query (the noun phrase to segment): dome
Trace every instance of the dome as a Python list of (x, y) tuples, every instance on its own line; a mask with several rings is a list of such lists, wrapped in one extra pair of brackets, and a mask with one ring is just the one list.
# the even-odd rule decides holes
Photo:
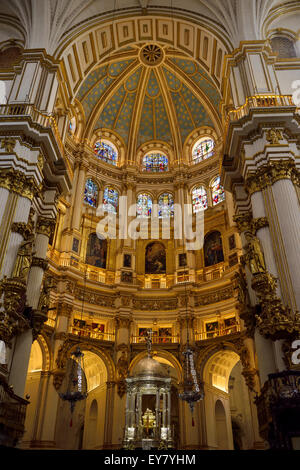
[(134, 367), (130, 375), (135, 377), (138, 376), (142, 376), (165, 377), (167, 376), (166, 372), (161, 364), (157, 361), (152, 358), (147, 356), (139, 361)]

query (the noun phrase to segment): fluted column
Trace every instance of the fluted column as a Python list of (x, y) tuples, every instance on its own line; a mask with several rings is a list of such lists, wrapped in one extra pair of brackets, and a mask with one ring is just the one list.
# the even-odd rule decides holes
[(273, 183), (272, 190), (282, 238), (284, 241), (284, 248), (286, 259), (296, 302), (297, 308), (300, 312), (300, 227), (300, 209), (299, 202), (295, 187), (291, 179), (281, 179)]

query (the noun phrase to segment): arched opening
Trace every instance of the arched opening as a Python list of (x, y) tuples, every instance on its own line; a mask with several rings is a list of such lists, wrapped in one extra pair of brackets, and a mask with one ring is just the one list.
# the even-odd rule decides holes
[(212, 354), (206, 362), (203, 371), (203, 377), (205, 385), (205, 405), (207, 436), (207, 444), (211, 449), (228, 450), (236, 449), (243, 450), (252, 449), (255, 441), (253, 430), (254, 426), (251, 407), (249, 391), (242, 373), (242, 366), (239, 355), (234, 351), (230, 349), (223, 349)]
[(24, 396), (29, 396), (29, 404), (26, 411), (25, 429), (25, 433), (22, 440), (22, 446), (26, 447), (30, 445), (31, 441), (36, 439), (35, 435), (37, 426), (39, 413), (38, 412), (40, 406), (39, 402), (41, 391), (41, 375), (43, 368), (43, 354), (39, 343), (36, 339), (32, 345), (26, 381)]
[(83, 360), (87, 386), (88, 395), (86, 399), (75, 403), (76, 404), (72, 415), (70, 409), (70, 404), (60, 399), (58, 409), (58, 416), (56, 430), (56, 439), (57, 447), (63, 449), (75, 450), (80, 449), (94, 449), (102, 447), (104, 438), (106, 394), (107, 370), (105, 363), (96, 353), (83, 350), (84, 356)]
[(225, 409), (221, 400), (217, 400), (215, 406), (215, 411), (216, 433), (216, 438), (217, 446), (219, 450), (227, 450), (229, 447), (228, 435), (226, 419), (226, 414)]

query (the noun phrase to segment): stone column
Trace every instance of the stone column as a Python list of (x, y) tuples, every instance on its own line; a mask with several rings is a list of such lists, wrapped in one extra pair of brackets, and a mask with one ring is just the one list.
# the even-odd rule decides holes
[(104, 439), (104, 448), (110, 448), (112, 444), (112, 436), (113, 420), (111, 419), (114, 414), (114, 404), (115, 386), (115, 382), (107, 382), (106, 402), (105, 411), (105, 416)]
[(166, 416), (167, 412), (166, 399), (166, 392), (163, 392), (163, 410), (162, 425), (165, 429), (166, 426)]
[(300, 226), (300, 209), (299, 202), (295, 187), (291, 179), (280, 179), (273, 184), (272, 189), (281, 235), (284, 242), (284, 247), (285, 253), (282, 253), (283, 258), (285, 255), (298, 311), (300, 311)]

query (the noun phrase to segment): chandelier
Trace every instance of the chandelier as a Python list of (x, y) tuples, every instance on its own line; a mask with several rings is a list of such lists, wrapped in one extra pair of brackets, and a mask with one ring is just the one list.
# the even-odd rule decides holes
[[(191, 412), (193, 416), (193, 414), (195, 403), (199, 401), (204, 398), (203, 384), (199, 382), (194, 362), (194, 353), (189, 343), (189, 332), (188, 305), (188, 300), (186, 288), (186, 281), (185, 284), (185, 291), (186, 311), (187, 333), (187, 339), (184, 351), (183, 352), (184, 360), (183, 369), (184, 373), (183, 382), (183, 392), (179, 394), (179, 398), (184, 401), (189, 405)], [(192, 415), (192, 426), (194, 426), (194, 420)], [(186, 267), (186, 261), (184, 265)]]
[[(59, 393), (61, 399), (70, 403), (71, 414), (73, 414), (76, 402), (86, 399), (87, 395), (87, 383), (84, 371), (84, 364), (83, 359), (84, 355), (81, 351), (78, 345), (76, 349), (71, 355), (73, 358), (69, 359), (67, 368), (66, 381), (66, 388), (64, 392)], [(72, 418), (71, 420), (70, 426), (72, 426)]]

